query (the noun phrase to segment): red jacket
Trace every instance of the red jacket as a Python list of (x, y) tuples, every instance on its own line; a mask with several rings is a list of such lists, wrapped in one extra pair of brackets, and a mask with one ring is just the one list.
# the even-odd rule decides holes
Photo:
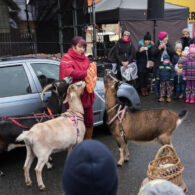
[[(84, 55), (85, 54), (81, 55), (76, 52), (71, 48), (67, 51), (69, 52), (63, 56), (61, 60), (59, 74), (59, 78), (60, 80), (64, 78), (64, 77), (71, 76), (73, 79), (73, 83), (79, 81), (84, 80), (87, 74), (87, 70), (90, 64), (90, 60)], [(84, 92), (81, 96), (81, 100), (84, 108), (86, 108), (92, 106), (94, 102), (95, 97), (94, 93), (89, 94), (85, 88)]]

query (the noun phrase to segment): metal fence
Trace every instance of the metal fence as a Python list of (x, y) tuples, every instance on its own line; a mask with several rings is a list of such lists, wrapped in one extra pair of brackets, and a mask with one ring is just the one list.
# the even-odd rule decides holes
[(0, 33), (0, 56), (15, 55), (27, 54), (32, 53), (36, 53), (37, 49), (36, 44), (36, 37), (34, 33), (32, 33), (25, 31), (20, 31), (16, 30), (18, 31), (12, 31), (9, 33)]

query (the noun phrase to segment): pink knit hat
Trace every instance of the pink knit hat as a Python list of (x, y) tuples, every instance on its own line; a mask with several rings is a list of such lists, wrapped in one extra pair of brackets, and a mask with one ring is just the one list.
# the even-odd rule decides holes
[(192, 54), (190, 53), (195, 54), (195, 44), (191, 44), (189, 48), (189, 53)]
[(166, 32), (160, 32), (158, 36), (159, 39), (162, 40), (163, 40), (163, 38), (167, 35), (169, 34)]
[(182, 31), (182, 33), (186, 32), (190, 33), (189, 29), (188, 28), (184, 28)]

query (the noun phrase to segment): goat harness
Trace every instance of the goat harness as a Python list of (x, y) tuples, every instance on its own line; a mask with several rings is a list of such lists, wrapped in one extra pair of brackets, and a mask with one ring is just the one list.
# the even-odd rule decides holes
[(125, 132), (122, 126), (122, 121), (124, 118), (125, 112), (126, 114), (127, 107), (126, 105), (123, 109), (122, 106), (123, 105), (119, 105), (117, 104), (111, 108), (106, 112), (108, 113), (112, 111), (112, 110), (118, 106), (119, 106), (117, 112), (112, 118), (113, 119), (110, 119), (107, 123), (107, 125), (111, 125), (117, 118), (119, 121), (120, 129), (120, 133), (122, 137), (124, 137), (125, 142), (126, 140)]
[(43, 118), (50, 118), (48, 119), (52, 118), (53, 120), (54, 116), (59, 116), (59, 114), (57, 115), (53, 115), (49, 107), (47, 107), (47, 109), (49, 114), (48, 116), (45, 112), (43, 113), (33, 113), (33, 116), (19, 117), (1, 117), (1, 120), (9, 120), (11, 121), (20, 127), (26, 129), (30, 129), (30, 127), (25, 126), (15, 120), (26, 119), (30, 119), (35, 118), (38, 123), (42, 122)]
[[(84, 118), (79, 116), (72, 112), (68, 110), (69, 111), (67, 111), (62, 115), (63, 117), (68, 119), (72, 123), (74, 128), (76, 129), (77, 133), (76, 144), (78, 142), (79, 130), (78, 125), (78, 121), (84, 121)], [(83, 115), (81, 113), (78, 114)]]

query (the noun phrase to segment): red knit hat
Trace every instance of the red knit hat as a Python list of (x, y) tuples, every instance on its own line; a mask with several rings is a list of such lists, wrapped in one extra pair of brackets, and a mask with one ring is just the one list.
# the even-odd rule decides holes
[(163, 38), (167, 35), (169, 34), (166, 32), (160, 32), (158, 36), (159, 39), (162, 40), (163, 40)]

